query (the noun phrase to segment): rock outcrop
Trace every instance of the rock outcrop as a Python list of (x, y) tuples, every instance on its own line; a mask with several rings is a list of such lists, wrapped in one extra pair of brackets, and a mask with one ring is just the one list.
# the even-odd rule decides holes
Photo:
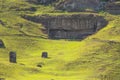
[(61, 2), (57, 5), (56, 4), (56, 9), (59, 10), (73, 12), (79, 12), (84, 11), (82, 12), (86, 11), (93, 12), (97, 12), (101, 10), (106, 10), (112, 13), (115, 13), (113, 12), (118, 13), (119, 13), (119, 8), (120, 10), (119, 4), (120, 6), (120, 1), (118, 0), (65, 0)]
[(56, 9), (68, 11), (73, 12), (86, 11), (94, 11), (99, 10), (100, 2), (100, 0), (66, 0), (62, 2), (56, 6)]
[(78, 14), (74, 15), (76, 14), (72, 15), (66, 15), (52, 16), (46, 15), (30, 17), (29, 15), (29, 17), (27, 16), (23, 17), (25, 18), (32, 21), (40, 23), (42, 23), (45, 27), (48, 33), (49, 37), (49, 38), (54, 39), (83, 39), (89, 35), (93, 34), (97, 31), (104, 27), (107, 23), (107, 22), (103, 17), (91, 14), (82, 14), (76, 15)]
[(105, 11), (106, 11), (112, 14), (120, 14), (120, 1), (116, 1), (118, 2), (107, 3), (105, 7)]
[(56, 1), (59, 1), (57, 0), (26, 0), (31, 3), (40, 4), (47, 5), (52, 3)]

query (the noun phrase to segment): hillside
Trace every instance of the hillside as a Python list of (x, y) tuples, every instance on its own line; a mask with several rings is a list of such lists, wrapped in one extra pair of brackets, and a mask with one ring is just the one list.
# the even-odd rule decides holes
[[(0, 48), (0, 78), (5, 78), (5, 80), (120, 80), (120, 14), (116, 15), (108, 13), (109, 12), (99, 11), (98, 13), (94, 12), (69, 12), (60, 10), (56, 10), (55, 6), (53, 5), (56, 5), (65, 0), (63, 0), (50, 2), (50, 4), (36, 4), (36, 2), (31, 2), (35, 0), (24, 1), (26, 0), (1, 0), (0, 3), (0, 38), (4, 43), (6, 48)], [(22, 17), (25, 16), (30, 16), (34, 17), (43, 15), (58, 16), (60, 15), (65, 16), (72, 15), (89, 14), (95, 14), (104, 17), (108, 22), (108, 24), (97, 32), (89, 36), (82, 40), (68, 39), (49, 39), (49, 35), (45, 32), (44, 33), (45, 28), (43, 24), (35, 21), (29, 20)], [(17, 54), (17, 63), (10, 63), (9, 60), (9, 52), (14, 50)], [(40, 57), (42, 52), (48, 52), (48, 54), (49, 58), (45, 59)]]

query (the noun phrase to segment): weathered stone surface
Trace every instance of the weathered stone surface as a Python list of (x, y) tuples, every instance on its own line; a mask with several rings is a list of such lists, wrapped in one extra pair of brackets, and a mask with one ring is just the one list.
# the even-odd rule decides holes
[(46, 52), (42, 52), (42, 56), (40, 57), (44, 58), (48, 58), (48, 53)]
[(49, 36), (49, 38), (54, 39), (83, 39), (87, 37), (89, 35), (93, 34), (105, 26), (106, 26), (107, 22), (103, 17), (91, 14), (77, 14), (79, 15), (75, 14), (77, 15), (73, 14), (75, 15), (65, 15), (53, 16), (45, 15), (33, 17), (27, 17), (27, 16), (24, 18), (28, 18), (26, 19), (31, 20), (35, 22), (41, 23), (45, 26)]
[(11, 51), (9, 54), (9, 61), (12, 63), (16, 63), (16, 52)]
[(93, 11), (91, 12), (96, 12), (100, 10), (104, 10), (105, 9), (105, 5), (108, 3), (116, 2), (118, 0), (63, 0), (65, 1), (61, 1), (57, 6), (56, 4), (56, 9), (65, 11), (74, 12), (88, 11), (90, 12)]
[(0, 48), (5, 48), (4, 42), (1, 40), (0, 41)]
[(100, 5), (100, 0), (64, 0), (64, 1), (57, 5), (56, 8), (56, 9), (68, 11), (73, 11), (71, 12), (75, 11), (77, 12), (80, 11), (88, 11), (86, 10), (90, 11), (93, 10), (91, 11), (98, 10)]
[(27, 0), (27, 1), (32, 3), (39, 4), (47, 5), (53, 3), (51, 2), (59, 1), (57, 0)]
[(120, 14), (120, 1), (116, 1), (118, 2), (111, 2), (106, 4), (105, 9), (106, 11), (112, 14)]

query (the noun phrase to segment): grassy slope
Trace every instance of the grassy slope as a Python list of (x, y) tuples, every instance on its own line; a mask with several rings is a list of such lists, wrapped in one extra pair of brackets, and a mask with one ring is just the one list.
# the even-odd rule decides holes
[[(107, 26), (97, 33), (93, 35), (82, 41), (77, 41), (57, 40), (53, 40), (43, 39), (39, 37), (46, 37), (46, 35), (41, 32), (41, 28), (44, 28), (39, 24), (38, 24), (25, 20), (19, 16), (22, 14), (30, 13), (34, 13), (34, 12), (28, 11), (19, 11), (11, 10), (9, 11), (8, 7), (3, 9), (1, 9), (0, 18), (5, 24), (6, 25), (0, 25), (0, 37), (4, 42), (6, 46), (6, 49), (0, 49), (0, 77), (6, 78), (8, 80), (100, 80), (103, 78), (110, 78), (107, 80), (119, 80), (120, 78), (120, 67), (119, 69), (120, 63), (120, 59), (119, 55), (120, 51), (120, 23), (119, 25), (120, 20), (119, 15), (117, 16), (106, 14), (100, 14), (106, 17), (105, 18), (109, 20), (109, 22), (108, 26)], [(12, 64), (8, 62), (9, 52), (12, 50), (17, 52), (18, 63), (16, 64)], [(33, 6), (36, 7), (36, 5), (26, 3), (22, 1), (14, 0), (5, 0), (8, 1), (5, 5), (5, 6), (10, 2), (17, 3), (17, 5), (16, 6), (24, 8)], [(45, 11), (41, 10), (43, 6), (41, 7), (37, 6), (38, 11), (35, 12), (36, 13), (47, 12), (53, 10), (52, 6), (48, 7), (43, 7), (47, 9)], [(46, 50), (49, 54), (50, 59), (44, 59), (40, 58), (41, 56), (41, 52)], [(40, 64), (44, 67), (41, 68), (37, 67), (38, 64)], [(25, 3), (26, 7), (18, 6)], [(8, 6), (12, 6), (14, 5), (10, 5)]]

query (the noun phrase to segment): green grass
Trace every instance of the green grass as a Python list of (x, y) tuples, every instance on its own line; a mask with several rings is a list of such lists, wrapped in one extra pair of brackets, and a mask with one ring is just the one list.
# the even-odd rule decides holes
[[(56, 40), (44, 39), (48, 36), (41, 31), (45, 28), (40, 24), (34, 23), (35, 22), (28, 21), (22, 18), (21, 15), (28, 14), (32, 15), (41, 14), (46, 14), (57, 15), (82, 14), (86, 14), (84, 13), (73, 13), (63, 12), (59, 13), (54, 10), (53, 6), (49, 5), (49, 6), (38, 5), (32, 4), (27, 3), (27, 2), (15, 0), (5, 0), (4, 7), (0, 11), (1, 11), (0, 15), (0, 19), (4, 24), (5, 25), (0, 24), (0, 38), (4, 41), (6, 48), (0, 48), (0, 78), (6, 78), (6, 80), (100, 80), (104, 79), (109, 80), (119, 80), (120, 78), (120, 25), (120, 15), (111, 15), (107, 13), (99, 13), (98, 15), (104, 16), (109, 22), (107, 26), (91, 36), (81, 41), (60, 40)], [(11, 51), (16, 51), (17, 55), (17, 64), (9, 63), (9, 52)], [(46, 59), (41, 58), (41, 53), (45, 51), (49, 52), (49, 57), (50, 58)], [(14, 9), (9, 8), (13, 6), (15, 6), (10, 3), (15, 3), (18, 8), (19, 8), (23, 10), (17, 11)], [(30, 8), (31, 7), (35, 7), (37, 11), (24, 11), (23, 9), (28, 8)], [(38, 64), (42, 65), (42, 67), (37, 67)], [(9, 3), (10, 5), (6, 7)], [(21, 5), (26, 5), (24, 6)]]
[(14, 10), (13, 12), (9, 12), (1, 13), (0, 16), (1, 14), (0, 18), (4, 24), (5, 25), (1, 25), (0, 27), (3, 29), (5, 29), (0, 31), (4, 32), (2, 31), (6, 32), (7, 32), (7, 31), (3, 31), (6, 29), (6, 30), (10, 30), (10, 31), (8, 31), (11, 35), (12, 34), (17, 34), (13, 32), (10, 32), (12, 31), (9, 29), (11, 29), (17, 32), (18, 33), (25, 35), (36, 36), (47, 37), (45, 36), (47, 35), (43, 34), (42, 29), (44, 29), (44, 26), (43, 28), (41, 24), (37, 24), (26, 20), (20, 17), (16, 12), (14, 14)]

